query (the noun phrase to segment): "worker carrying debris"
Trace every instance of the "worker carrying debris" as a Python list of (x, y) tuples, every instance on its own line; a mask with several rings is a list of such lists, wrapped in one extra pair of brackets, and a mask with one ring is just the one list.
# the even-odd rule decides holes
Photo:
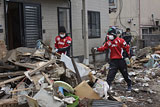
[(64, 26), (63, 26), (59, 28), (59, 34), (60, 35), (56, 36), (55, 41), (55, 50), (52, 51), (59, 53), (60, 54), (62, 54), (63, 53), (67, 55), (68, 56), (70, 56), (70, 48), (72, 40), (71, 37), (68, 36), (66, 32), (66, 30)]
[(115, 76), (119, 69), (124, 78), (127, 83), (128, 87), (127, 91), (131, 91), (131, 81), (128, 75), (127, 66), (125, 60), (124, 60), (122, 55), (123, 51), (123, 49), (127, 51), (128, 55), (130, 55), (129, 50), (129, 45), (127, 45), (124, 39), (117, 37), (116, 30), (114, 28), (110, 28), (108, 31), (108, 36), (109, 40), (102, 46), (98, 48), (94, 48), (95, 51), (100, 51), (100, 52), (105, 50), (108, 49), (110, 50), (110, 67), (107, 78), (107, 82), (111, 88), (111, 84), (115, 77)]

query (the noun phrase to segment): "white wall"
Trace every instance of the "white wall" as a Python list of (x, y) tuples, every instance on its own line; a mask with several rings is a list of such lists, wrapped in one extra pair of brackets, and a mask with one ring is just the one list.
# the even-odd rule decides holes
[[(37, 3), (41, 4), (42, 18), (42, 29), (45, 29), (46, 32), (43, 35), (43, 40), (44, 42), (50, 44), (53, 48), (54, 46), (54, 38), (57, 36), (58, 32), (58, 21), (57, 7), (68, 7), (68, 0), (19, 0), (21, 1), (25, 1), (28, 3)], [(71, 0), (72, 4), (72, 23), (73, 41), (73, 52), (74, 56), (84, 55), (84, 42), (82, 38), (82, 12), (81, 14), (82, 6), (82, 0)], [(86, 0), (87, 2), (87, 10), (95, 11), (99, 11), (100, 12), (101, 28), (101, 38), (99, 38), (89, 39), (89, 49), (90, 51), (91, 47), (96, 47), (102, 45), (103, 41), (104, 43), (105, 34), (106, 36), (105, 32), (108, 28), (109, 24), (108, 7), (108, 1), (106, 0), (100, 0), (102, 1), (96, 0)], [(1, 4), (0, 6), (0, 24), (5, 22), (3, 21), (1, 22), (3, 14), (1, 10), (1, 7), (3, 10), (3, 6)], [(1, 36), (0, 38), (1, 40)]]
[[(73, 19), (72, 23), (73, 25), (72, 24), (73, 30), (73, 51), (74, 55), (78, 56), (79, 55), (83, 55), (84, 53), (84, 42), (82, 38), (82, 11), (81, 13), (82, 7), (82, 0), (72, 0), (72, 21)], [(106, 0), (85, 0), (87, 1), (86, 5), (86, 9), (92, 11), (98, 11), (100, 12), (101, 28), (101, 38), (95, 38), (89, 39), (89, 49), (90, 51), (92, 47), (96, 47), (101, 46), (104, 41), (105, 36), (106, 35), (105, 32), (108, 28), (109, 26), (108, 5), (108, 1)]]
[[(121, 16), (122, 24), (123, 24), (127, 27), (131, 28), (132, 32), (133, 30), (132, 34), (136, 36), (139, 31), (139, 0), (122, 0), (123, 2), (123, 6)], [(140, 14), (140, 26), (147, 25), (153, 25), (152, 20), (151, 22), (152, 18), (151, 15), (154, 14), (155, 19), (160, 19), (160, 10), (159, 8), (160, 0), (140, 0), (140, 11), (141, 9)], [(121, 25), (118, 19), (117, 24), (116, 22), (116, 18), (119, 12), (119, 1), (121, 0), (117, 0), (118, 2), (118, 7), (117, 12), (111, 12), (113, 13), (109, 14), (110, 20), (110, 26), (112, 25), (116, 25), (125, 30)], [(131, 23), (130, 24), (127, 22), (129, 19), (133, 19)], [(136, 31), (137, 33), (134, 32)]]
[(58, 34), (58, 18), (57, 7), (68, 7), (68, 3), (67, 0), (27, 0), (29, 3), (29, 1), (36, 2), (41, 4), (42, 18), (42, 30), (45, 30), (45, 33), (43, 33), (43, 41), (47, 44), (48, 44), (52, 47), (54, 47), (54, 39)]
[[(130, 29), (134, 32), (131, 32), (135, 35), (138, 35), (139, 21), (139, 8), (138, 3), (139, 3), (138, 1), (140, 0), (122, 0), (123, 2), (122, 10), (121, 14), (121, 18), (122, 24), (126, 26), (127, 27), (132, 28)], [(125, 29), (120, 23), (119, 18), (115, 18), (118, 16), (120, 8), (119, 1), (121, 0), (117, 0), (117, 11), (115, 12), (111, 12), (113, 13), (109, 14), (110, 20), (110, 26), (117, 26), (125, 31)], [(128, 23), (129, 18), (130, 19), (133, 21), (130, 23)], [(138, 33), (135, 33), (136, 32)]]
[(154, 14), (154, 18), (157, 19), (159, 19), (160, 21), (160, 0), (141, 0), (141, 25), (153, 25), (152, 20), (151, 22), (152, 18), (152, 14)]

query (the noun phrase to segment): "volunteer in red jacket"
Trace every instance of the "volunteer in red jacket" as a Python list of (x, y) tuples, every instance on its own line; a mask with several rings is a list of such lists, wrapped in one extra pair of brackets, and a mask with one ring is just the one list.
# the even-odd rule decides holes
[(123, 41), (125, 40), (116, 36), (116, 30), (114, 28), (110, 28), (108, 31), (108, 36), (109, 40), (102, 46), (98, 48), (93, 48), (97, 51), (101, 52), (107, 49), (111, 50), (110, 51), (110, 66), (109, 71), (107, 77), (107, 83), (108, 83), (110, 87), (113, 80), (114, 80), (115, 76), (118, 71), (119, 70), (123, 76), (125, 80), (127, 83), (128, 87), (127, 91), (131, 91), (131, 81), (128, 75), (126, 62), (125, 61), (122, 56), (123, 50), (126, 50), (128, 54), (129, 55), (130, 55), (129, 50), (129, 45), (127, 45), (125, 41)]
[(64, 26), (63, 26), (59, 28), (59, 34), (60, 35), (56, 36), (55, 41), (55, 48), (54, 52), (56, 52), (60, 54), (64, 53), (65, 54), (68, 56), (70, 56), (70, 48), (72, 40), (71, 37), (70, 37), (66, 34), (66, 30)]

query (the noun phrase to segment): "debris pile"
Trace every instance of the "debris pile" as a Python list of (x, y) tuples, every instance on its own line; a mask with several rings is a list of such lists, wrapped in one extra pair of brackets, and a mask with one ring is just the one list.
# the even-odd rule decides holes
[[(22, 47), (15, 49), (7, 52), (5, 57), (1, 58), (0, 73), (0, 105), (10, 107), (14, 106), (23, 105), (33, 107), (58, 107), (63, 106), (72, 107), (76, 107), (77, 105), (81, 105), (85, 106), (92, 105), (96, 106), (96, 102), (104, 104), (108, 103), (108, 105), (114, 105), (118, 107), (123, 104), (117, 101), (112, 102), (107, 99), (112, 96), (106, 94), (109, 88), (108, 83), (104, 81), (93, 76), (90, 68), (80, 63), (75, 62), (73, 58), (70, 58), (64, 54), (60, 55), (53, 55), (48, 52), (49, 51), (44, 48), (37, 49)], [(86, 77), (88, 79), (82, 79)], [(86, 102), (85, 104), (82, 102)]]
[(150, 47), (146, 47), (142, 49), (140, 49), (137, 53), (137, 55), (132, 57), (131, 60), (131, 64), (133, 68), (137, 68), (137, 69), (145, 67), (146, 68), (158, 68), (156, 67), (160, 68), (160, 45), (152, 48)]
[[(109, 68), (109, 63), (105, 64), (98, 72), (94, 66), (89, 65), (89, 67), (81, 63), (74, 62), (74, 59), (67, 56), (63, 54), (61, 55), (53, 53), (44, 47), (38, 47), (37, 49), (31, 48), (21, 47), (7, 52), (7, 50), (3, 42), (0, 42), (0, 47), (4, 47), (0, 52), (0, 54), (3, 54), (0, 60), (0, 105), (10, 107), (14, 106), (23, 105), (33, 107), (61, 107), (59, 106), (75, 107), (79, 105), (81, 107), (93, 106), (94, 107), (108, 106), (121, 107), (121, 106), (126, 107), (124, 103), (129, 102), (137, 102), (145, 99), (138, 99), (133, 96), (124, 96), (124, 93), (110, 90), (108, 85), (106, 81), (106, 75)], [(131, 76), (133, 83), (133, 92), (138, 93), (142, 92), (146, 92), (152, 94), (156, 94), (157, 92), (155, 89), (156, 85), (150, 89), (150, 86), (154, 80), (159, 81), (160, 75), (159, 69), (160, 67), (160, 58), (159, 47), (141, 49), (137, 55), (132, 57), (129, 62), (130, 66), (129, 75)], [(125, 83), (121, 75), (118, 74), (115, 81), (116, 87), (120, 87), (120, 85)], [(148, 98), (145, 102), (153, 103), (152, 99)]]
[(6, 55), (7, 51), (6, 46), (4, 41), (0, 40), (0, 59), (4, 58)]
[[(114, 97), (118, 101), (125, 103), (128, 105), (133, 104), (129, 107), (131, 107), (134, 105), (139, 106), (137, 105), (142, 104), (142, 106), (149, 104), (154, 104), (156, 97), (154, 100), (154, 96), (159, 95), (160, 89), (159, 84), (160, 86), (160, 55), (159, 50), (160, 52), (160, 46), (156, 46), (158, 47), (150, 48), (152, 47), (147, 47), (143, 49), (139, 50), (139, 51), (136, 56), (131, 56), (133, 57), (129, 60), (128, 71), (129, 75), (131, 78), (133, 86), (132, 91), (132, 93), (126, 93), (125, 89), (126, 91), (127, 86), (125, 82), (123, 77), (122, 77), (121, 73), (117, 73), (117, 74), (113, 83), (114, 84), (112, 90), (109, 91)], [(109, 70), (109, 65), (108, 63), (102, 67), (96, 74), (95, 76), (100, 78), (104, 80), (106, 80), (106, 76)], [(149, 107), (152, 105), (148, 106)]]

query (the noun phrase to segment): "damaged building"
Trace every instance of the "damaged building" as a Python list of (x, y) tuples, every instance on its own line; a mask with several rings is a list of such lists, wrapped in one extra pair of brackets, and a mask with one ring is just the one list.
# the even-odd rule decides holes
[(147, 0), (109, 0), (109, 10), (110, 24), (111, 26), (115, 25), (116, 26), (124, 31), (125, 31), (126, 28), (130, 28), (131, 30), (132, 35), (140, 39), (140, 48), (143, 48), (149, 46), (154, 46), (159, 45), (160, 37), (160, 21), (159, 4), (159, 0), (153, 0), (155, 1)]
[[(52, 47), (54, 47), (54, 39), (58, 34), (58, 30), (60, 26), (65, 26), (66, 29), (68, 34), (70, 35), (73, 40), (71, 52), (75, 57), (78, 56), (82, 56), (84, 53), (84, 38), (82, 34), (83, 30), (82, 9), (82, 1), (80, 0), (0, 0), (0, 39), (5, 41), (8, 50), (14, 49), (18, 47), (32, 47), (32, 48), (36, 46), (36, 41), (41, 38), (44, 42)], [(104, 0), (99, 1), (95, 0), (87, 0), (86, 3), (86, 14), (87, 22), (86, 27), (88, 32), (89, 42), (89, 49), (90, 51), (91, 47), (99, 46), (104, 42), (105, 34), (106, 29), (108, 29), (109, 22), (108, 17), (108, 1)]]
[[(160, 95), (160, 46), (155, 43), (152, 45), (158, 45), (153, 47), (147, 47), (136, 50), (135, 54), (124, 59), (124, 62), (115, 64), (116, 65), (126, 64), (128, 73), (128, 77), (132, 80), (132, 88), (126, 91), (127, 85), (123, 76), (118, 70), (116, 70), (115, 79), (110, 87), (106, 80), (109, 73), (112, 68), (106, 59), (107, 55), (102, 57), (101, 55), (107, 53), (100, 53), (95, 51), (98, 49), (92, 48), (102, 45), (109, 25), (108, 16), (108, 12), (111, 11), (117, 12), (113, 0), (109, 0), (112, 5), (109, 4), (114, 9), (108, 10), (108, 4), (108, 0), (33, 0), (0, 0), (0, 107), (159, 107), (160, 103), (159, 101)], [(53, 52), (49, 46), (54, 47), (54, 38), (57, 36), (60, 26), (65, 26), (67, 33), (73, 38), (71, 53), (74, 57), (69, 57), (66, 55)], [(84, 55), (84, 57), (88, 58), (87, 54), (91, 54), (90, 49), (93, 55), (91, 59), (93, 59), (93, 63), (88, 64), (80, 63), (75, 57), (82, 59), (80, 56)], [(41, 39), (38, 44), (36, 44), (38, 39)], [(106, 61), (98, 61), (98, 59), (102, 59)], [(155, 26), (153, 31), (157, 31)], [(115, 46), (113, 43), (113, 49)], [(113, 69), (117, 69), (115, 66)], [(150, 32), (149, 30), (145, 32)]]

